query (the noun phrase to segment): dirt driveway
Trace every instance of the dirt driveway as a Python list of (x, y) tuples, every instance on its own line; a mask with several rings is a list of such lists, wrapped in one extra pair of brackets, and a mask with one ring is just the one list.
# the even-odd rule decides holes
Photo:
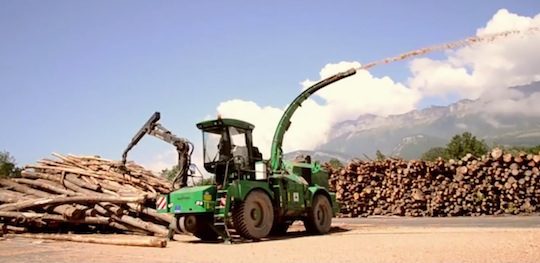
[(145, 248), (34, 240), (19, 238), (11, 238), (0, 241), (0, 262), (115, 262), (147, 263), (152, 262), (248, 262), (252, 263), (281, 262), (448, 262), (540, 262), (540, 227), (521, 227), (489, 226), (485, 227), (471, 226), (444, 227), (439, 225), (419, 226), (404, 225), (350, 224), (337, 223), (332, 234), (324, 236), (306, 236), (302, 231), (302, 226), (297, 226), (289, 232), (286, 238), (232, 245), (200, 243), (195, 238), (177, 235), (178, 241), (170, 242), (166, 248)]

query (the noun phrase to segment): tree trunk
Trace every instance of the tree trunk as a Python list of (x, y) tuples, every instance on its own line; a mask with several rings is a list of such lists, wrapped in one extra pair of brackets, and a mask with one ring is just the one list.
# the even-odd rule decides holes
[(128, 203), (140, 203), (144, 201), (145, 197), (113, 197), (91, 196), (81, 196), (65, 197), (61, 196), (57, 197), (44, 198), (29, 200), (19, 202), (0, 205), (0, 211), (14, 211), (28, 209), (35, 207), (42, 207), (48, 205), (56, 205), (77, 203), (78, 204), (92, 204), (104, 202), (108, 202), (117, 204)]
[(106, 236), (108, 237), (101, 237), (89, 235), (56, 234), (7, 234), (6, 237), (20, 237), (38, 239), (44, 239), (62, 241), (69, 241), (87, 243), (103, 244), (114, 245), (131, 246), (154, 247), (158, 247), (162, 248), (167, 246), (167, 240), (162, 238), (142, 238), (139, 236), (135, 238), (121, 237), (114, 236), (114, 237)]

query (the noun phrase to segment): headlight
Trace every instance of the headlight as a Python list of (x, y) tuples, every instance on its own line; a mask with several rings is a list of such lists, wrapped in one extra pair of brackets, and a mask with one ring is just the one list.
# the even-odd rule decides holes
[(203, 206), (204, 203), (202, 203), (204, 202), (199, 200), (195, 202), (196, 205)]

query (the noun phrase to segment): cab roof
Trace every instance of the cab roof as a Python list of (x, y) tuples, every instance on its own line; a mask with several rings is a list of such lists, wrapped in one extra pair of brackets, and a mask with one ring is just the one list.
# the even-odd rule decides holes
[(230, 126), (242, 129), (249, 130), (253, 130), (255, 126), (253, 124), (243, 121), (236, 119), (223, 118), (219, 118), (217, 119), (204, 121), (197, 124), (197, 127), (202, 130), (205, 130), (209, 128), (215, 127)]

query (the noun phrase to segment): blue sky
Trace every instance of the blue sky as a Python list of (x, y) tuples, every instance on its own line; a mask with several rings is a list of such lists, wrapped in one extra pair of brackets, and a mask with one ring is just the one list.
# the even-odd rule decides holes
[[(195, 123), (215, 114), (218, 103), (232, 99), (252, 100), (260, 105), (283, 107), (299, 93), (301, 80), (318, 78), (319, 70), (327, 64), (342, 61), (367, 62), (428, 45), (459, 39), (472, 35), (501, 8), (526, 16), (534, 16), (540, 9), (540, 1), (366, 1), (275, 1), (271, 4), (255, 1), (48, 1), (0, 0), (0, 108), (3, 118), (0, 134), (0, 150), (7, 150), (22, 164), (31, 163), (54, 152), (84, 154), (97, 154), (117, 160), (131, 137), (154, 111), (162, 112), (162, 123), (177, 134), (195, 141), (201, 139)], [(171, 147), (154, 139), (146, 138), (131, 156), (143, 162)], [(404, 81), (409, 73), (404, 63), (376, 68), (372, 73), (378, 76), (387, 75), (398, 81)], [(422, 101), (425, 106), (439, 101)]]

